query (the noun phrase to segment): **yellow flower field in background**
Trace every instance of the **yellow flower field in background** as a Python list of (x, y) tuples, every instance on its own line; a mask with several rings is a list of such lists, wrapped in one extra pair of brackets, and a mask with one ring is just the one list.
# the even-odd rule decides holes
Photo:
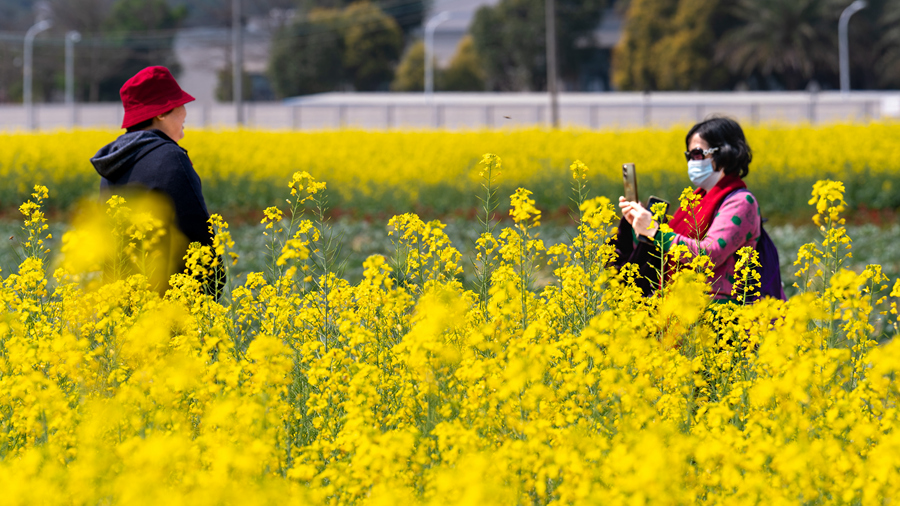
[[(203, 182), (210, 209), (227, 214), (236, 209), (261, 209), (276, 198), (279, 183), (298, 170), (307, 172), (335, 188), (332, 203), (339, 212), (376, 215), (415, 209), (431, 214), (473, 210), (478, 205), (473, 196), (479, 185), (472, 171), (485, 151), (502, 156), (506, 170), (502, 189), (509, 194), (518, 186), (529, 186), (541, 207), (554, 211), (569, 205), (566, 176), (569, 164), (577, 158), (593, 168), (591, 183), (597, 194), (614, 199), (621, 193), (620, 164), (636, 162), (642, 198), (655, 194), (673, 202), (688, 183), (683, 155), (686, 128), (596, 132), (575, 130), (548, 131), (536, 129), (464, 132), (422, 131), (369, 132), (365, 131), (294, 132), (189, 130), (182, 144), (188, 151)], [(764, 214), (788, 216), (808, 212), (803, 202), (811, 184), (825, 177), (844, 181), (850, 207), (892, 209), (900, 206), (900, 195), (893, 182), (900, 170), (900, 124), (875, 123), (801, 127), (789, 126), (748, 127), (746, 133), (755, 155), (747, 182), (760, 199)], [(99, 179), (88, 160), (102, 146), (115, 138), (119, 132), (89, 131), (0, 135), (0, 174), (7, 183), (0, 192), (0, 205), (10, 208), (26, 198), (34, 181), (43, 181), (56, 195), (56, 205), (66, 207), (96, 191)]]
[[(608, 198), (586, 196), (589, 165), (574, 162), (565, 181), (573, 191), (579, 227), (569, 243), (546, 244), (539, 238), (541, 213), (525, 187), (508, 195), (510, 225), (502, 228), (493, 214), (499, 182), (514, 172), (501, 157), (486, 155), (471, 177), (485, 200), (475, 254), (476, 287), (458, 282), (460, 254), (444, 233), (444, 224), (407, 213), (388, 220), (393, 254), (368, 257), (361, 282), (352, 284), (334, 275), (335, 240), (322, 208), (332, 186), (307, 173), (294, 173), (265, 211), (265, 244), (272, 260), (265, 271), (227, 282), (219, 299), (204, 287), (209, 272), (233, 269), (233, 243), (226, 221), (214, 214), (215, 245), (189, 250), (187, 272), (174, 275), (164, 295), (151, 290), (153, 245), (165, 227), (132, 210), (146, 208), (118, 197), (64, 234), (62, 253), (48, 251), (45, 209), (54, 194), (37, 185), (24, 206), (24, 262), (0, 282), (0, 479), (5, 504), (735, 504), (882, 504), (896, 502), (900, 485), (900, 343), (895, 340), (900, 281), (890, 282), (875, 264), (858, 273), (843, 268), (852, 244), (843, 226), (844, 184), (823, 179), (805, 194), (823, 234), (799, 254), (798, 295), (785, 302), (766, 299), (752, 303), (754, 254), (743, 250), (734, 303), (709, 305), (706, 256), (694, 258), (653, 296), (644, 298), (634, 283), (636, 270), (609, 268), (616, 213)], [(548, 265), (553, 279), (538, 288), (534, 273)], [(98, 242), (118, 245), (110, 251), (94, 251)]]

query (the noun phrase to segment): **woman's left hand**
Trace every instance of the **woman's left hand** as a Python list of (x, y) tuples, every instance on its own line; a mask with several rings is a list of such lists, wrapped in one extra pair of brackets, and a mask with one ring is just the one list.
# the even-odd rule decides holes
[(626, 201), (624, 197), (619, 197), (619, 206), (622, 210), (623, 216), (631, 225), (636, 234), (642, 235), (653, 238), (658, 230), (658, 225), (653, 219), (652, 213), (644, 208), (639, 202)]

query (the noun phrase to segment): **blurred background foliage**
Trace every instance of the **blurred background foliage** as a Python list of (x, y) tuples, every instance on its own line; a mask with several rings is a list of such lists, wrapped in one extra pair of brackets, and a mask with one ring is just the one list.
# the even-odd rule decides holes
[[(40, 2), (21, 0), (4, 0), (0, 9), (0, 31), (24, 31), (35, 22), (35, 18), (53, 18), (53, 33), (61, 38), (66, 31), (77, 30), (83, 37), (77, 48), (79, 63), (75, 68), (76, 94), (77, 100), (94, 102), (119, 100), (118, 92), (123, 82), (142, 68), (151, 65), (165, 65), (177, 74), (180, 69), (172, 48), (175, 34), (188, 13), (187, 7), (170, 5), (166, 0), (44, 0)], [(51, 44), (34, 44), (34, 95), (38, 101), (52, 101), (61, 99), (64, 82), (64, 46), (55, 42)], [(21, 84), (21, 67), (22, 35), (6, 34), (0, 41), (0, 88), (0, 101), (20, 101), (22, 93)]]
[[(546, 46), (544, 0), (501, 0), (495, 7), (481, 7), (477, 12), (470, 28), (476, 50), (480, 56), (487, 79), (487, 89), (498, 91), (529, 91), (546, 89)], [(599, 22), (606, 4), (605, 0), (557, 0), (557, 27), (560, 73), (564, 79), (570, 78), (575, 74), (583, 52), (591, 49), (579, 50), (577, 40), (590, 36)]]
[[(570, 91), (765, 90), (823, 90), (839, 88), (837, 20), (851, 0), (556, 0), (561, 89)], [(179, 71), (172, 44), (179, 29), (202, 26), (230, 27), (232, 2), (208, 0), (4, 0), (0, 6), (0, 103), (21, 101), (21, 58), (23, 33), (39, 17), (53, 17), (55, 27), (35, 45), (35, 95), (40, 102), (62, 100), (62, 37), (67, 30), (78, 30), (84, 38), (77, 46), (76, 96), (79, 101), (116, 101), (120, 84), (142, 66), (159, 63)], [(276, 98), (331, 91), (417, 91), (423, 89), (423, 23), (435, 5), (432, 0), (258, 0), (244, 2), (244, 21), (266, 18), (271, 39), (266, 72), (253, 79), (266, 78)], [(544, 0), (502, 0), (478, 8), (453, 57), (436, 63), (436, 91), (540, 91), (546, 89)], [(900, 87), (900, 1), (872, 0), (850, 20), (851, 80), (855, 89), (895, 89)], [(220, 69), (218, 100), (230, 100), (229, 68)], [(619, 42), (598, 40), (611, 25)]]
[[(614, 83), (621, 90), (805, 89), (811, 86), (818, 88), (839, 88), (837, 25), (840, 14), (851, 2), (840, 0), (631, 0), (620, 5), (624, 10), (625, 20), (623, 37), (614, 53)], [(900, 44), (900, 2), (893, 0), (870, 0), (866, 8), (851, 18), (849, 34), (853, 54), (851, 76), (855, 89), (898, 88), (900, 81), (897, 69)]]

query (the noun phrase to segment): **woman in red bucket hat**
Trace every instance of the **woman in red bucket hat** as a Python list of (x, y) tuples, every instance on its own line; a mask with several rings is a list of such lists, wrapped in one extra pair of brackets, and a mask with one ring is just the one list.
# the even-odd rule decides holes
[[(163, 290), (171, 273), (183, 272), (185, 265), (183, 258), (189, 242), (198, 242), (202, 245), (213, 245), (207, 222), (210, 216), (202, 193), (201, 182), (186, 151), (176, 143), (184, 137), (183, 127), (186, 115), (185, 104), (196, 99), (182, 90), (168, 69), (161, 66), (153, 66), (143, 69), (124, 83), (120, 90), (124, 111), (122, 127), (126, 129), (125, 133), (98, 151), (91, 161), (101, 178), (101, 195), (147, 192), (163, 196), (174, 211), (174, 221), (180, 234), (171, 233), (164, 246), (172, 253), (163, 277), (156, 281), (158, 289)], [(217, 283), (206, 280), (206, 286), (216, 291), (221, 287), (221, 275), (216, 274)]]

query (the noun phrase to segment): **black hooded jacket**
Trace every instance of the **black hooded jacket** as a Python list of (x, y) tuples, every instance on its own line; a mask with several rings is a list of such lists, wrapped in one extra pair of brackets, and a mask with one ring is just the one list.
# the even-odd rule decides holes
[(116, 193), (112, 188), (125, 186), (141, 188), (163, 194), (169, 198), (174, 208), (177, 226), (190, 242), (199, 242), (203, 245), (212, 245), (212, 236), (209, 231), (207, 222), (210, 216), (202, 192), (200, 179), (184, 149), (162, 132), (154, 129), (125, 133), (109, 144), (100, 149), (90, 161), (102, 177), (100, 185), (101, 195), (107, 196)]
[[(167, 289), (170, 274), (183, 272), (185, 268), (184, 256), (189, 242), (198, 242), (203, 246), (213, 245), (213, 237), (209, 230), (208, 221), (210, 216), (202, 193), (201, 182), (185, 150), (161, 131), (153, 129), (126, 133), (98, 151), (91, 161), (97, 171), (101, 176), (100, 191), (102, 196), (108, 197), (114, 194), (127, 194), (136, 191), (146, 191), (165, 196), (170, 202), (174, 211), (175, 224), (184, 237), (169, 234), (158, 246), (168, 257), (166, 272), (156, 272), (151, 275), (151, 284), (162, 293)], [(218, 266), (211, 275), (201, 275), (199, 279), (207, 292), (219, 297), (226, 280), (221, 257)]]

